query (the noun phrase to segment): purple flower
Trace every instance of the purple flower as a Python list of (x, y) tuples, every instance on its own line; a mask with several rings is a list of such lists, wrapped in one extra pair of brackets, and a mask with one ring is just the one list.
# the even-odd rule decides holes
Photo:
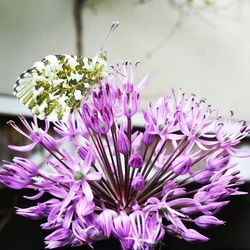
[(175, 123), (175, 121), (174, 112), (170, 112), (168, 104), (167, 98), (160, 98), (157, 102), (154, 107), (149, 110), (151, 111), (146, 112), (144, 111), (145, 128), (146, 128), (147, 133), (161, 136), (162, 137), (168, 136), (169, 138), (173, 136), (177, 139), (182, 138), (184, 137), (181, 135), (174, 134), (179, 128), (178, 124)]
[(26, 187), (30, 184), (32, 177), (34, 177), (39, 174), (38, 173), (38, 168), (36, 164), (30, 160), (23, 158), (18, 157), (14, 157), (13, 162), (14, 163), (7, 163), (3, 166), (3, 170), (0, 171), (0, 181), (7, 186), (14, 189), (21, 189)]
[(40, 219), (48, 216), (53, 208), (54, 207), (57, 205), (58, 205), (59, 201), (58, 199), (51, 199), (47, 201), (39, 204), (35, 206), (23, 209), (21, 208), (17, 208), (16, 213), (25, 217), (32, 219)]
[(45, 238), (45, 244), (47, 245), (46, 248), (51, 249), (52, 249), (56, 248), (61, 247), (72, 244), (74, 239), (74, 237), (71, 230), (65, 228), (62, 228), (58, 229), (49, 235)]
[[(223, 149), (227, 150), (227, 152), (233, 155), (237, 155), (238, 150), (233, 147), (237, 145), (238, 145), (242, 139), (248, 135), (250, 130), (245, 121), (242, 121), (237, 123), (233, 123), (232, 120), (233, 113), (232, 112), (230, 117), (226, 119), (224, 123), (219, 123), (216, 129), (216, 137), (218, 141), (220, 144), (220, 148)], [(249, 152), (245, 155), (249, 157)]]
[(207, 228), (214, 227), (219, 225), (223, 225), (224, 223), (224, 221), (220, 220), (213, 216), (205, 215), (198, 217), (194, 220), (196, 225), (202, 228)]
[(203, 170), (199, 171), (193, 174), (193, 180), (198, 183), (203, 184), (208, 182), (213, 174), (213, 172), (208, 170)]
[(81, 220), (84, 220), (84, 217), (89, 215), (94, 212), (95, 206), (94, 202), (92, 200), (88, 201), (86, 197), (81, 197), (79, 201), (76, 204), (76, 213)]
[(61, 137), (61, 139), (59, 141), (60, 143), (65, 141), (76, 140), (78, 136), (82, 136), (88, 138), (89, 135), (88, 134), (87, 128), (85, 126), (82, 122), (82, 120), (79, 114), (73, 114), (69, 116), (68, 120), (64, 121), (61, 121), (54, 124), (55, 125), (54, 129)]
[(136, 177), (132, 180), (132, 186), (134, 190), (142, 190), (144, 188), (145, 182), (144, 178), (141, 173), (138, 173)]
[(33, 121), (30, 125), (27, 121), (23, 116), (20, 116), (20, 119), (25, 128), (29, 133), (30, 134), (27, 134), (22, 130), (12, 121), (9, 122), (10, 124), (14, 129), (25, 137), (29, 139), (32, 143), (28, 145), (24, 146), (19, 146), (9, 145), (9, 148), (16, 151), (25, 152), (31, 151), (37, 144), (40, 144), (47, 149), (51, 151), (55, 150), (57, 146), (56, 140), (48, 134), (49, 128), (49, 122), (45, 120), (45, 128), (44, 130), (39, 127), (37, 119), (34, 115), (33, 117)]
[(131, 146), (130, 148), (130, 143), (128, 138), (124, 132), (121, 128), (118, 134), (118, 142), (117, 147), (119, 152), (125, 155), (127, 155), (129, 153)]
[(180, 175), (186, 174), (190, 169), (190, 168), (192, 165), (192, 157), (183, 155), (183, 156), (178, 157), (172, 164), (173, 171), (177, 174)]
[(125, 116), (129, 118), (131, 118), (137, 111), (139, 103), (139, 94), (136, 92), (131, 92), (133, 93), (125, 94), (123, 97), (121, 101), (121, 105), (123, 106), (123, 111)]
[[(134, 85), (137, 63), (124, 62), (113, 67), (111, 71), (93, 88), (77, 112), (72, 114), (67, 121), (50, 124), (46, 120), (42, 129), (35, 116), (30, 123), (23, 117), (20, 118), (25, 130), (18, 127), (14, 122), (9, 122), (13, 128), (32, 143), (24, 146), (10, 146), (14, 151), (29, 152), (38, 144), (51, 154), (49, 159), (44, 158), (41, 165), (24, 158), (14, 157), (13, 162), (4, 162), (0, 174), (0, 182), (13, 189), (27, 188), (36, 192), (34, 196), (24, 198), (36, 201), (36, 205), (26, 208), (17, 208), (17, 214), (33, 219), (43, 219), (42, 229), (53, 231), (45, 238), (46, 248), (50, 249), (69, 245), (78, 246), (86, 244), (93, 248), (95, 241), (112, 237), (118, 239), (122, 248), (126, 250), (151, 249), (164, 238), (165, 232), (190, 242), (208, 241), (207, 237), (194, 230), (193, 227), (208, 228), (224, 224), (224, 222), (213, 216), (229, 203), (230, 196), (246, 194), (238, 189), (243, 182), (236, 164), (231, 163), (232, 156), (241, 157), (250, 157), (249, 152), (236, 148), (244, 137), (249, 135), (249, 127), (243, 122), (232, 124), (232, 117), (224, 119), (218, 117), (218, 111), (207, 105), (204, 99), (200, 100), (193, 95), (188, 96), (180, 90), (160, 99), (143, 112), (144, 122), (144, 131), (137, 130), (133, 123), (135, 116), (138, 112), (141, 92), (148, 82), (148, 75), (136, 86)], [(56, 139), (49, 135), (50, 126), (57, 132)], [(46, 201), (39, 201), (44, 194), (48, 194), (50, 198)], [(196, 182), (197, 187), (193, 190), (191, 182)]]
[(216, 151), (207, 158), (207, 164), (206, 168), (209, 170), (218, 170), (224, 166), (226, 166), (229, 162), (230, 157), (228, 153), (226, 153), (223, 149), (219, 149), (221, 150)]
[(138, 153), (140, 152), (135, 152), (130, 158), (128, 163), (130, 167), (135, 168), (139, 168), (143, 165), (143, 161), (142, 156)]
[(90, 246), (92, 246), (93, 241), (99, 240), (102, 239), (102, 236), (99, 230), (90, 222), (86, 222), (78, 219), (73, 222), (72, 227), (73, 234), (74, 234), (76, 238), (82, 242), (84, 242)]
[(121, 239), (126, 238), (130, 236), (131, 228), (131, 222), (129, 216), (124, 212), (121, 213), (121, 214), (114, 218), (113, 222), (114, 224), (113, 233), (116, 235)]
[(81, 159), (84, 160), (88, 157), (88, 154), (92, 155), (90, 156), (92, 160), (91, 163), (94, 164), (96, 159), (96, 156), (91, 147), (91, 145), (85, 145), (87, 146), (85, 146), (81, 145), (77, 146), (77, 152)]
[(141, 211), (136, 211), (130, 214), (131, 228), (131, 239), (133, 239), (133, 249), (149, 249), (155, 244), (163, 239), (164, 234), (164, 230), (161, 223), (153, 216), (146, 214)]
[(113, 229), (113, 220), (116, 216), (117, 218), (117, 213), (114, 211), (110, 209), (105, 209), (98, 215), (98, 219), (97, 217), (96, 222), (98, 226), (103, 233), (106, 237), (110, 237), (111, 233)]
[(146, 146), (150, 146), (153, 142), (155, 138), (155, 135), (151, 134), (149, 134), (146, 130), (143, 135), (143, 142)]
[(121, 244), (124, 249), (130, 249), (133, 243), (134, 242), (130, 239), (131, 231), (132, 231), (130, 218), (129, 217), (125, 212), (123, 212), (115, 218), (114, 217), (113, 224), (113, 234), (119, 239), (120, 239)]
[(187, 241), (190, 242), (205, 242), (209, 240), (209, 239), (195, 230), (193, 229), (188, 229), (182, 233), (182, 238)]

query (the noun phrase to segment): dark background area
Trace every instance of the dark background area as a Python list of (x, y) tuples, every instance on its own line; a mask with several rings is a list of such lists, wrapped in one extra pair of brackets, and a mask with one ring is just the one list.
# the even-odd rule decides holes
[[(209, 242), (198, 244), (190, 244), (166, 234), (164, 241), (161, 249), (174, 250), (237, 250), (250, 250), (250, 210), (250, 195), (243, 195), (245, 196), (232, 197), (230, 203), (218, 214), (218, 218), (226, 221), (226, 225), (207, 230), (198, 230), (202, 233), (211, 238)], [(21, 207), (27, 207), (35, 204), (35, 201), (28, 201), (21, 196), (29, 194), (28, 190), (17, 191), (4, 188), (0, 189), (0, 202), (1, 222), (2, 224), (4, 217), (6, 219), (5, 224), (2, 228), (0, 226), (0, 250), (41, 250), (46, 248), (42, 240), (51, 232), (39, 229), (42, 221), (33, 221), (14, 214), (14, 206)], [(119, 245), (117, 241), (113, 240), (107, 240), (94, 243), (94, 246), (96, 250), (102, 249), (115, 250), (119, 249)], [(242, 190), (250, 192), (250, 181), (240, 188)], [(73, 249), (80, 249), (85, 250), (90, 249), (87, 245)], [(64, 248), (59, 248), (62, 250), (72, 249), (69, 246)]]

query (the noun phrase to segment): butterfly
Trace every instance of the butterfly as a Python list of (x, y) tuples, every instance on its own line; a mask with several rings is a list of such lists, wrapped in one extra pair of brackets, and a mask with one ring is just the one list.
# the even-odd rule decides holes
[(66, 120), (69, 115), (79, 108), (87, 95), (94, 86), (107, 75), (108, 69), (107, 60), (107, 56), (105, 52), (103, 52), (103, 48), (109, 36), (118, 26), (118, 22), (113, 22), (109, 32), (103, 44), (99, 53), (95, 57), (91, 58), (79, 56), (62, 54), (60, 55), (49, 55), (40, 61), (36, 62), (32, 67), (21, 74), (14, 85), (14, 95), (36, 115), (39, 119), (44, 120), (53, 121), (53, 122)]

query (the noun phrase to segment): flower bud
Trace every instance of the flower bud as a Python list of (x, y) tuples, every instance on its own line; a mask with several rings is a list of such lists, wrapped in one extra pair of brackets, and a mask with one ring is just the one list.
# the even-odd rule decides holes
[(196, 173), (193, 177), (193, 180), (198, 183), (202, 184), (208, 182), (211, 177), (213, 174), (213, 172), (206, 170), (201, 170), (200, 173)]
[(173, 180), (170, 180), (166, 181), (163, 187), (163, 190), (162, 191), (164, 195), (170, 191), (174, 190), (177, 186), (176, 182), (173, 181)]
[(96, 157), (91, 147), (90, 146), (86, 147), (86, 146), (81, 145), (77, 147), (77, 152), (80, 157), (82, 160), (86, 160), (88, 153), (89, 153), (92, 158), (92, 161), (90, 162), (94, 163), (96, 159)]
[(77, 152), (81, 159), (84, 160), (85, 160), (88, 152), (88, 149), (87, 148), (83, 146), (79, 146), (77, 149)]
[(155, 138), (155, 135), (153, 134), (149, 134), (146, 130), (143, 135), (143, 142), (145, 145), (146, 146), (150, 146), (153, 142)]
[(125, 155), (129, 153), (130, 149), (130, 143), (127, 137), (123, 131), (120, 131), (118, 135), (118, 144), (117, 142), (118, 146), (117, 144), (118, 150), (119, 152)]
[(195, 230), (193, 229), (189, 229), (185, 230), (182, 234), (182, 238), (187, 241), (190, 242), (205, 242), (209, 240), (210, 239), (206, 237)]
[(122, 103), (123, 107), (124, 115), (129, 118), (133, 116), (137, 111), (139, 103), (139, 94), (135, 92), (133, 92), (127, 95), (123, 96), (123, 101)]
[(229, 158), (230, 158), (228, 154), (224, 155), (220, 155), (221, 151), (219, 151), (214, 153), (209, 157), (208, 158), (206, 163), (206, 169), (211, 170), (211, 171), (218, 170), (223, 167), (229, 162)]
[(137, 152), (136, 152), (132, 155), (131, 155), (128, 163), (130, 167), (135, 168), (140, 168), (143, 164), (143, 159), (141, 155)]
[(192, 158), (188, 156), (181, 156), (179, 157), (172, 163), (172, 167), (174, 172), (179, 175), (182, 175), (188, 173), (189, 170), (192, 165)]
[(195, 219), (194, 221), (196, 225), (202, 228), (209, 228), (224, 224), (224, 221), (220, 220), (213, 216), (208, 215), (205, 215), (201, 216)]
[(42, 143), (45, 147), (51, 151), (52, 151), (56, 150), (57, 146), (56, 140), (51, 136), (47, 134), (43, 137), (42, 138)]
[(82, 119), (86, 127), (91, 127), (91, 111), (89, 107), (85, 102), (82, 107)]
[(132, 185), (133, 189), (139, 191), (137, 190), (142, 190), (144, 188), (145, 182), (144, 178), (141, 173), (138, 173), (136, 177), (132, 180)]

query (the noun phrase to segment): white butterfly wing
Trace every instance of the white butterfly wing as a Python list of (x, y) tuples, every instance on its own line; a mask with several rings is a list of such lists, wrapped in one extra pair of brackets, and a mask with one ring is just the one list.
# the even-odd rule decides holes
[(79, 108), (83, 101), (84, 97), (91, 87), (100, 81), (104, 77), (106, 68), (106, 59), (99, 56), (92, 58), (82, 57), (70, 55), (49, 55), (39, 62), (36, 62), (32, 68), (22, 73), (18, 79), (14, 87), (14, 95), (24, 104), (40, 119), (46, 119), (50, 121), (58, 121), (67, 119), (68, 115), (78, 108)]

